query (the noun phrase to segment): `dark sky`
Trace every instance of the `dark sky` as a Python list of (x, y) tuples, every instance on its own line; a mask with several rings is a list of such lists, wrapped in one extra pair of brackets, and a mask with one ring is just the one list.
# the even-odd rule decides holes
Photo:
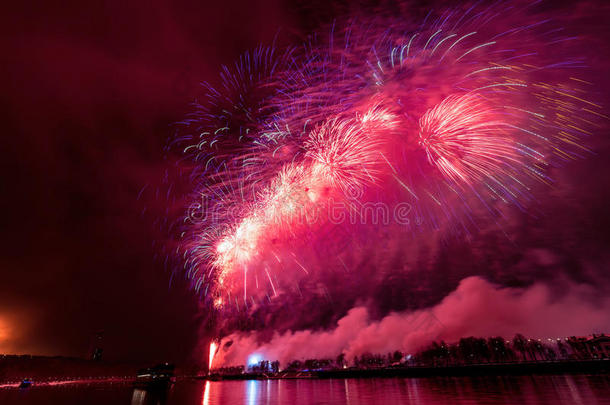
[(116, 359), (183, 359), (188, 357), (196, 339), (196, 300), (178, 280), (169, 288), (169, 276), (160, 260), (152, 258), (157, 250), (152, 244), (158, 237), (151, 223), (162, 211), (137, 195), (146, 184), (149, 195), (164, 173), (162, 148), (171, 132), (170, 125), (184, 116), (201, 80), (215, 80), (220, 63), (230, 63), (242, 52), (262, 43), (270, 43), (280, 27), (291, 25), (278, 1), (228, 1), (218, 2), (186, 1), (177, 3), (152, 1), (120, 2), (14, 2), (0, 14), (2, 60), (0, 64), (2, 131), (2, 212), (0, 270), (0, 352), (55, 354), (85, 356), (95, 331), (104, 330), (106, 357)]
[[(163, 206), (153, 193), (167, 167), (162, 154), (173, 123), (182, 119), (202, 80), (215, 81), (219, 65), (231, 63), (241, 52), (272, 41), (278, 31), (292, 37), (317, 25), (308, 10), (281, 0), (160, 2), (156, 0), (127, 2), (47, 2), (43, 4), (10, 3), (11, 10), (0, 11), (1, 86), (0, 101), (3, 157), (0, 178), (2, 220), (0, 266), (0, 352), (86, 356), (95, 332), (103, 330), (107, 359), (184, 361), (190, 357), (198, 336), (197, 302), (178, 276), (169, 288), (169, 274), (155, 255), (160, 251), (155, 243), (162, 239), (152, 222), (163, 215)], [(569, 199), (579, 197), (578, 210), (573, 212), (568, 199), (548, 213), (546, 236), (564, 232), (578, 245), (573, 255), (585, 257), (598, 252), (596, 275), (606, 270), (609, 259), (603, 251), (610, 238), (607, 209), (608, 195), (608, 162), (604, 156), (608, 142), (602, 138), (597, 155), (574, 166), (566, 175), (570, 186)], [(609, 87), (601, 72), (597, 73), (604, 89)], [(550, 240), (540, 244), (564, 247)], [(598, 57), (605, 61), (604, 51)]]

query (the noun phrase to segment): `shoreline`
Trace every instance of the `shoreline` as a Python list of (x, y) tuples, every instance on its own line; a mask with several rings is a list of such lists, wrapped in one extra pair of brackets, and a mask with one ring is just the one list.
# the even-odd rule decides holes
[[(537, 375), (588, 374), (610, 374), (610, 359), (600, 359), (596, 360), (575, 360), (499, 363), (482, 363), (461, 365), (417, 366), (403, 366), (380, 368), (356, 369), (358, 368), (292, 371), (284, 371), (276, 373), (213, 374), (201, 376), (178, 375), (176, 380), (197, 380), (218, 381), (245, 380), (337, 379), (362, 378), (398, 378), (456, 377)], [(82, 378), (74, 377), (48, 377), (35, 380), (35, 386), (51, 386), (90, 383), (96, 384), (111, 383), (127, 384), (135, 382), (135, 377), (127, 376), (106, 376)], [(0, 388), (14, 388), (19, 385), (20, 379), (16, 378), (11, 378), (0, 381)]]
[(213, 374), (197, 377), (199, 379), (214, 381), (233, 380), (297, 379), (366, 378), (385, 378), (400, 377), (411, 378), (434, 377), (506, 376), (515, 375), (574, 374), (608, 374), (610, 370), (610, 359), (594, 360), (545, 361), (535, 362), (493, 363), (485, 363), (461, 365), (433, 366), (416, 366), (358, 369), (353, 368), (341, 369), (319, 370), (271, 373), (250, 373), (227, 375)]

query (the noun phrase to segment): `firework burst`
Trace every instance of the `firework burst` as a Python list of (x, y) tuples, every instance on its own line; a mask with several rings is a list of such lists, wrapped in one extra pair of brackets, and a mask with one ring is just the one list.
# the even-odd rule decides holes
[[(371, 226), (357, 223), (358, 215), (350, 215), (372, 202), (386, 206), (406, 203), (425, 229), (467, 229), (479, 214), (497, 216), (505, 209), (526, 207), (537, 184), (551, 184), (550, 169), (588, 153), (582, 142), (603, 115), (600, 106), (586, 98), (588, 82), (576, 76), (584, 66), (582, 59), (556, 55), (572, 54), (571, 39), (552, 27), (551, 20), (531, 17), (527, 7), (510, 13), (527, 16), (526, 20), (501, 19), (501, 5), (450, 11), (428, 17), (424, 24), (414, 24), (379, 10), (374, 18), (347, 21), (342, 29), (334, 27), (328, 41), (311, 40), (302, 48), (292, 48), (282, 54), (264, 47), (241, 58), (232, 70), (224, 67), (220, 89), (208, 86), (205, 99), (185, 122), (176, 143), (180, 144), (189, 164), (194, 190), (191, 198), (205, 198), (205, 218), (196, 222), (187, 217), (178, 250), (193, 284), (206, 301), (225, 308), (248, 308), (279, 294), (300, 279), (321, 270), (315, 252), (320, 243), (332, 251), (333, 237), (328, 238), (328, 229), (341, 229), (341, 241), (355, 233), (366, 234)], [(335, 221), (336, 209), (349, 213), (350, 221)], [(413, 232), (413, 225), (400, 227), (396, 232)], [(333, 252), (341, 260), (341, 247)]]
[(420, 140), (431, 164), (435, 165), (445, 177), (457, 183), (462, 182), (470, 185), (489, 179), (496, 181), (496, 177), (509, 176), (515, 172), (515, 167), (521, 166), (523, 153), (519, 153), (518, 145), (511, 135), (511, 125), (503, 121), (498, 113), (488, 107), (483, 99), (475, 94), (467, 94), (463, 96), (454, 95), (447, 98), (435, 107), (426, 112), (420, 119)]

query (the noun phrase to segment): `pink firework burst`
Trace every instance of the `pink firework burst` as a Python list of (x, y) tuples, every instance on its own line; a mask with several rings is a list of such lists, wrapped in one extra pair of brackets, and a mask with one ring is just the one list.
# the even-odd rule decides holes
[(483, 97), (474, 93), (462, 95), (451, 95), (436, 106), (425, 113), (419, 120), (420, 128), (419, 136), (430, 163), (437, 167), (443, 175), (455, 182), (460, 182), (470, 185), (487, 180), (499, 184), (503, 176), (514, 176), (516, 171), (515, 167), (522, 165), (524, 159), (518, 148), (513, 134), (514, 126), (505, 120), (500, 112), (496, 111)]
[(183, 217), (176, 251), (194, 286), (206, 302), (243, 313), (282, 294), (299, 294), (303, 277), (314, 283), (332, 263), (345, 267), (343, 257), (358, 249), (351, 240), (377, 234), (380, 222), (362, 223), (370, 214), (407, 206), (419, 223), (405, 221), (383, 228), (390, 240), (414, 235), (415, 225), (420, 229), (468, 232), (480, 217), (496, 218), (514, 207), (525, 210), (538, 184), (550, 183), (550, 169), (583, 156), (589, 151), (582, 143), (603, 116), (602, 107), (587, 97), (591, 84), (579, 73), (585, 65), (582, 59), (571, 56), (578, 49), (547, 19), (529, 13), (528, 5), (511, 8), (511, 18), (501, 4), (431, 13), (424, 23), (412, 22), (388, 10), (378, 10), (370, 16), (335, 25), (327, 40), (310, 40), (305, 47), (279, 52), (263, 47), (241, 58), (233, 69), (224, 68), (219, 89), (209, 86), (194, 114), (181, 124), (186, 128), (176, 141), (184, 153), (188, 175), (194, 187), (190, 200), (205, 199), (203, 220)]

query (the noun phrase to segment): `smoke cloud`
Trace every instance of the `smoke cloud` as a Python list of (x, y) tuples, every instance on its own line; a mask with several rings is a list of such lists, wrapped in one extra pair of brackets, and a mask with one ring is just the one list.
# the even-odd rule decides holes
[(396, 350), (411, 354), (434, 340), (456, 341), (465, 336), (500, 336), (511, 338), (517, 332), (533, 338), (553, 338), (602, 332), (610, 330), (610, 298), (595, 299), (596, 292), (590, 286), (568, 282), (563, 283), (562, 294), (556, 294), (556, 289), (547, 284), (538, 283), (526, 288), (511, 288), (495, 285), (480, 277), (473, 276), (463, 279), (456, 289), (435, 306), (414, 311), (394, 312), (377, 321), (371, 319), (371, 315), (365, 306), (354, 307), (329, 330), (316, 331), (312, 330), (288, 331), (284, 333), (275, 333), (270, 340), (260, 341), (263, 332), (235, 333), (223, 339), (214, 361), (214, 367), (246, 364), (249, 355), (258, 354), (269, 360), (279, 360), (283, 367), (292, 360), (301, 360), (313, 358), (334, 358), (342, 352), (348, 361), (365, 353), (385, 353)]

